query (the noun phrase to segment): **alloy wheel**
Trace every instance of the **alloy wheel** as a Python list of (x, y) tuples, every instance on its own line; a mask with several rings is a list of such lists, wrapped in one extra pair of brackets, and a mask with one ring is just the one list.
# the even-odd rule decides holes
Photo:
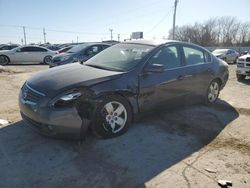
[(211, 103), (215, 101), (218, 97), (219, 93), (219, 84), (215, 81), (214, 81), (210, 84), (208, 92), (208, 99), (210, 103), (211, 101)]
[(103, 109), (102, 110), (103, 124), (102, 124), (104, 129), (113, 133), (117, 133), (123, 129), (127, 121), (127, 111), (123, 104), (122, 104), (119, 102), (115, 101), (111, 101), (104, 105)]
[(7, 57), (5, 56), (0, 56), (0, 65), (4, 65), (8, 64), (9, 61)]

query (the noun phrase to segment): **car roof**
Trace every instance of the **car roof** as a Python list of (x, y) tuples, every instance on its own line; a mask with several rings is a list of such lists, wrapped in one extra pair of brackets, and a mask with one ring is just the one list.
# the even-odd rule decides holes
[(158, 39), (153, 39), (149, 40), (145, 39), (141, 39), (137, 40), (132, 40), (124, 42), (122, 43), (133, 44), (138, 44), (154, 46), (156, 47), (164, 44), (169, 44), (173, 43), (178, 44), (178, 43), (183, 45), (187, 45), (200, 48), (208, 52), (209, 52), (209, 50), (201, 46), (197, 45), (193, 43), (182, 41), (174, 40)]
[(157, 39), (148, 39), (150, 40), (146, 39), (139, 39), (137, 40), (132, 40), (124, 42), (123, 43), (138, 44), (149, 45), (153, 46), (157, 46), (168, 43), (173, 42), (180, 42), (178, 41), (173, 40)]

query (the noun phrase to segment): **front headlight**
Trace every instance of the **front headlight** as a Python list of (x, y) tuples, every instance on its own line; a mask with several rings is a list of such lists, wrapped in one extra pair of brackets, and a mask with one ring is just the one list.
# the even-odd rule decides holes
[(53, 100), (52, 99), (51, 105), (55, 107), (64, 107), (72, 105), (82, 94), (79, 92), (71, 92), (73, 93), (64, 94), (58, 97)]

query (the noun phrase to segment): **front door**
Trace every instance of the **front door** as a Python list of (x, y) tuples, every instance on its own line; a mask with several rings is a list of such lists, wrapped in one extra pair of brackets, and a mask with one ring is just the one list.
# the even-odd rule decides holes
[[(172, 45), (168, 46), (165, 46), (158, 50), (149, 60), (145, 66), (144, 70), (139, 77), (139, 88), (140, 92), (138, 98), (139, 103), (140, 111), (145, 111), (156, 107), (161, 106), (167, 105), (167, 102), (189, 94), (189, 89), (186, 85), (190, 85), (190, 75), (186, 74), (185, 69), (182, 64), (181, 57), (180, 49), (179, 45)], [(165, 69), (161, 72), (154, 72), (150, 71), (150, 65), (163, 65)]]

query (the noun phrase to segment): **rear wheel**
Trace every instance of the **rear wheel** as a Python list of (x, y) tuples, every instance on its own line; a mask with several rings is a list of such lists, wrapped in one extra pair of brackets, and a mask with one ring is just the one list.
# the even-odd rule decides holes
[(99, 106), (97, 107), (93, 122), (92, 123), (91, 128), (93, 132), (97, 137), (104, 138), (110, 138), (122, 135), (123, 134), (127, 131), (130, 124), (131, 124), (132, 116), (131, 108), (127, 101), (123, 97), (117, 96), (108, 96), (104, 98), (103, 99), (103, 100)]
[(0, 55), (0, 65), (7, 65), (10, 61), (8, 57), (4, 55)]
[(207, 90), (205, 102), (208, 104), (211, 104), (215, 102), (218, 98), (220, 91), (220, 85), (221, 85), (219, 81), (220, 80), (215, 79), (217, 80), (213, 80), (209, 85)]
[(43, 63), (45, 64), (49, 64), (51, 62), (52, 58), (52, 56), (46, 56), (44, 59)]
[(236, 74), (238, 80), (244, 80), (246, 77), (246, 75), (244, 75)]

